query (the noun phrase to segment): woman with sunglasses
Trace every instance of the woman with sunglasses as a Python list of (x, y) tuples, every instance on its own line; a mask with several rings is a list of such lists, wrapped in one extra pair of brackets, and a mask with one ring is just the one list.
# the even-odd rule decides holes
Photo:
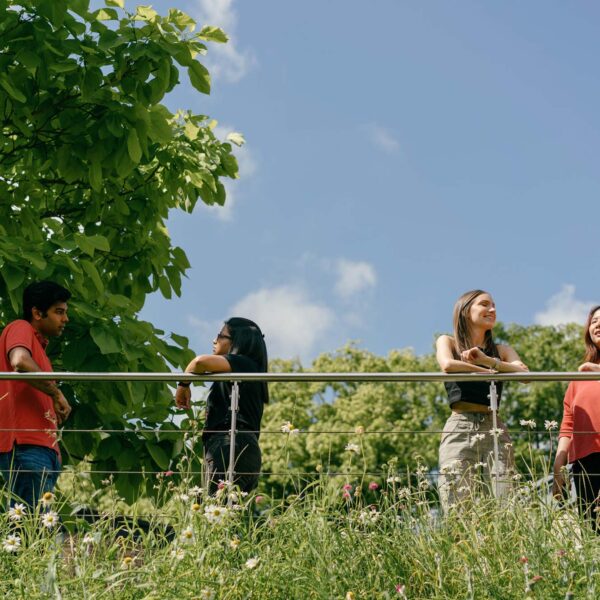
[[(264, 337), (258, 325), (249, 319), (235, 317), (227, 320), (213, 342), (213, 355), (199, 355), (190, 362), (186, 368), (185, 373), (244, 373), (267, 372), (268, 360)], [(234, 482), (243, 492), (249, 492), (257, 486), (261, 465), (261, 451), (258, 443), (264, 404), (268, 403), (269, 396), (266, 382), (241, 382), (239, 386), (239, 411), (237, 415), (237, 430), (235, 448), (235, 473)], [(229, 464), (231, 419), (230, 402), (232, 382), (213, 382), (208, 395), (203, 435), (205, 475), (209, 493), (214, 494), (220, 481), (225, 481)], [(178, 383), (175, 400), (178, 408), (189, 409), (191, 404), (190, 383)]]
[[(600, 463), (600, 406), (600, 381), (571, 381), (565, 393), (563, 415), (554, 467), (554, 476), (553, 491), (555, 496), (560, 498), (564, 492), (565, 480), (564, 469), (568, 462), (572, 464), (575, 485), (581, 514), (590, 521), (596, 531), (600, 532)], [(596, 305), (589, 312), (584, 329), (584, 340), (586, 351), (583, 364), (578, 367), (578, 371), (600, 371), (600, 305)]]
[[(502, 429), (499, 442), (499, 464), (493, 464), (493, 423), (489, 395), (490, 385), (487, 381), (446, 382), (445, 385), (452, 413), (445, 424), (439, 451), (440, 476), (437, 483), (443, 511), (472, 495), (474, 478), (480, 471), (499, 495), (505, 494), (510, 487), (508, 472), (515, 467), (509, 436), (503, 423), (498, 419), (498, 427)], [(514, 350), (508, 345), (495, 344), (491, 332), (496, 322), (496, 309), (494, 301), (490, 294), (482, 290), (472, 290), (462, 295), (455, 304), (453, 315), (454, 336), (442, 335), (436, 340), (436, 357), (441, 369), (446, 373), (475, 373), (524, 372), (528, 370)], [(497, 382), (498, 402), (502, 393), (502, 382)]]

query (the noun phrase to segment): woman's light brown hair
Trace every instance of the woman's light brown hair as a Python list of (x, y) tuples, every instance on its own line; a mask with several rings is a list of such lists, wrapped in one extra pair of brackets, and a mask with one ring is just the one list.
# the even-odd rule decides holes
[[(473, 343), (471, 338), (470, 321), (470, 308), (476, 298), (483, 294), (490, 294), (484, 290), (476, 289), (467, 292), (461, 295), (455, 304), (453, 314), (453, 320), (455, 351), (458, 357), (462, 351), (473, 348)], [(491, 330), (485, 332), (483, 351), (489, 356), (494, 357), (499, 357), (499, 353), (496, 345), (493, 339)]]

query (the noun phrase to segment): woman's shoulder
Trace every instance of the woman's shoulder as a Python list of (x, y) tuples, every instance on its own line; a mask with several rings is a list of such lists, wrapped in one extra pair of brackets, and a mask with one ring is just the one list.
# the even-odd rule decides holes
[(442, 344), (443, 345), (454, 345), (455, 341), (453, 336), (446, 334), (442, 334), (437, 337), (436, 341), (436, 345)]
[(232, 370), (237, 370), (240, 372), (259, 372), (258, 365), (255, 359), (244, 354), (228, 354), (224, 356), (228, 361), (232, 367)]

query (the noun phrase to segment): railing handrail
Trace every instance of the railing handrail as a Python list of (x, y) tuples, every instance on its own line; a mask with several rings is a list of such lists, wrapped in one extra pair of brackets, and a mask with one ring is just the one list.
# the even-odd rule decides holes
[(50, 379), (60, 381), (136, 381), (193, 382), (197, 383), (219, 381), (235, 381), (239, 382), (254, 381), (277, 382), (397, 382), (454, 382), (477, 381), (487, 382), (494, 381), (516, 381), (524, 383), (543, 381), (561, 381), (600, 380), (600, 372), (587, 371), (583, 372), (470, 373), (416, 372), (379, 372), (375, 373), (363, 372), (344, 372), (322, 373), (317, 372), (257, 373), (214, 373), (198, 374), (162, 372), (71, 372), (51, 371), (53, 372), (0, 372), (0, 380), (46, 380)]

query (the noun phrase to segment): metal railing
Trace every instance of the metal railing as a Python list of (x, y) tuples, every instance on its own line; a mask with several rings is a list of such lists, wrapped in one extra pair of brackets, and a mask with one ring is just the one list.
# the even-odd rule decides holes
[[(234, 373), (212, 374), (124, 372), (46, 372), (28, 373), (0, 372), (0, 380), (20, 380), (24, 381), (39, 380), (70, 381), (138, 381), (171, 383), (184, 382), (196, 383), (225, 381), (233, 383), (230, 401), (231, 419), (231, 426), (228, 431), (230, 438), (230, 451), (227, 475), (227, 481), (232, 484), (235, 477), (235, 443), (237, 431), (237, 417), (239, 409), (240, 390), (239, 385), (243, 382), (328, 382), (332, 383), (357, 382), (390, 383), (425, 382), (488, 382), (490, 387), (489, 399), (493, 422), (494, 450), (494, 460), (498, 462), (498, 433), (497, 422), (498, 400), (496, 383), (514, 381), (522, 383), (557, 381), (600, 381), (600, 372), (554, 372), (500, 373), (451, 373), (429, 372), (395, 373), (326, 373), (304, 372), (278, 373)], [(494, 486), (498, 487), (498, 473), (496, 469)], [(143, 434), (151, 431), (141, 430)]]

